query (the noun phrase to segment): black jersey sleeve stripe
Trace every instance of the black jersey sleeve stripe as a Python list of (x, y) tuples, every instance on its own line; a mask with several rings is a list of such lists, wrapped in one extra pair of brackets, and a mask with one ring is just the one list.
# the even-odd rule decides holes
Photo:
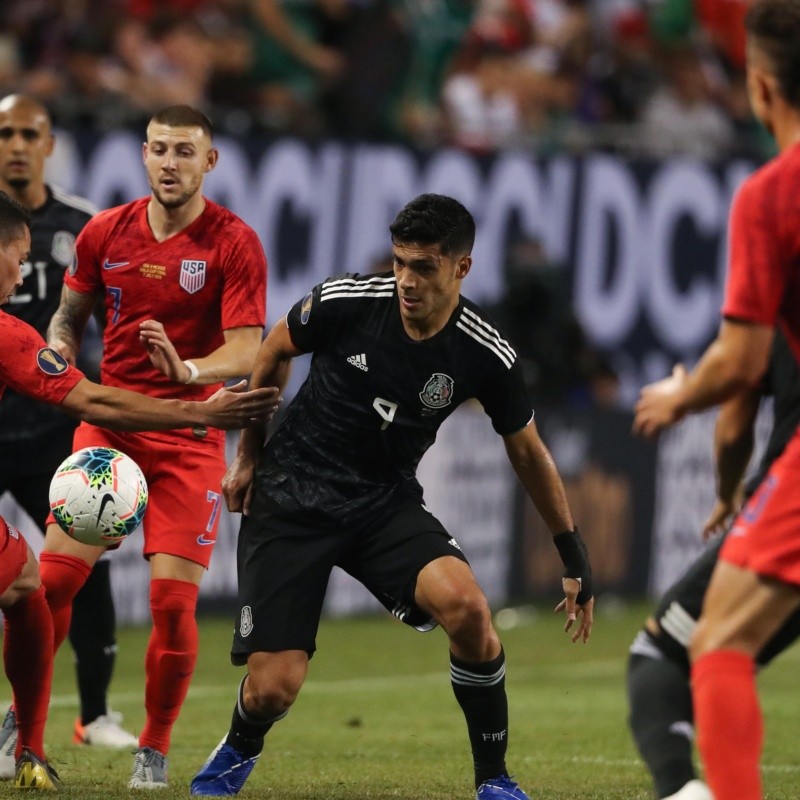
[(462, 316), (456, 323), (456, 327), (461, 330), (476, 341), (493, 352), (509, 370), (514, 362), (514, 358), (509, 357), (507, 353), (499, 349), (493, 341), (487, 339), (482, 331), (473, 327), (469, 327), (469, 322)]
[(391, 292), (363, 291), (355, 292), (351, 292), (344, 291), (330, 294), (324, 294), (320, 297), (322, 302), (333, 299), (339, 299), (343, 298), (348, 299), (356, 299), (364, 297), (381, 297), (392, 298), (395, 294)]
[(469, 323), (474, 324), (471, 326), (478, 326), (484, 333), (489, 338), (513, 360), (516, 358), (516, 354), (509, 342), (500, 335), (499, 331), (470, 309), (465, 307), (463, 310), (463, 315)]
[(54, 198), (65, 205), (69, 206), (92, 216), (98, 213), (98, 208), (88, 200), (79, 196), (66, 193), (57, 187), (51, 186), (50, 188)]

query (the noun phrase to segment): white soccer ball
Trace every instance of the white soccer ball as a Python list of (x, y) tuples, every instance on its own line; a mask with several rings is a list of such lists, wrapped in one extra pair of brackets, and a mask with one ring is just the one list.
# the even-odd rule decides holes
[(50, 508), (60, 527), (70, 536), (83, 543), (98, 546), (107, 546), (119, 542), (136, 529), (141, 522), (147, 507), (148, 497), (147, 483), (141, 470), (134, 460), (120, 451), (106, 447), (89, 447), (76, 452), (63, 461), (52, 478), (49, 491)]

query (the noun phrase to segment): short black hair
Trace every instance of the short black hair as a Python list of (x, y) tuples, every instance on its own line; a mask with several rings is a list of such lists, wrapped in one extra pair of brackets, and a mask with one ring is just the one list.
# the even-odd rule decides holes
[(746, 30), (756, 46), (763, 51), (772, 63), (781, 94), (792, 107), (800, 108), (800, 0), (757, 0), (746, 13), (745, 24)]
[(446, 255), (471, 253), (475, 237), (475, 222), (470, 212), (459, 201), (447, 196), (429, 193), (418, 196), (403, 207), (389, 228), (393, 243), (414, 243), (426, 245), (438, 244), (442, 254)]
[(6, 247), (21, 236), (25, 227), (31, 229), (31, 217), (29, 211), (4, 192), (0, 190), (0, 247)]
[(213, 126), (209, 118), (202, 112), (188, 105), (174, 105), (165, 108), (155, 113), (149, 122), (156, 123), (173, 127), (199, 127), (210, 139), (213, 138)]

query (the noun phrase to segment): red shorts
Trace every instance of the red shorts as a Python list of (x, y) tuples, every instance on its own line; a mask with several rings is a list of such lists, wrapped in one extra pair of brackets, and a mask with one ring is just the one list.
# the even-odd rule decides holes
[(0, 595), (4, 593), (19, 576), (22, 572), (28, 560), (28, 546), (22, 534), (0, 516)]
[[(181, 557), (208, 567), (215, 542), (222, 506), (221, 481), (226, 469), (224, 440), (191, 442), (184, 436), (170, 438), (170, 434), (114, 432), (82, 422), (75, 432), (73, 446), (74, 451), (91, 446), (107, 446), (124, 452), (139, 464), (148, 483), (149, 499), (143, 522), (144, 540), (143, 554), (147, 558), (157, 552)], [(48, 524), (55, 521), (50, 515)]]
[(776, 579), (785, 583), (800, 586), (800, 433), (796, 432), (784, 452), (774, 463), (768, 474), (737, 517), (721, 549), (720, 558), (728, 562), (750, 570), (762, 576)]

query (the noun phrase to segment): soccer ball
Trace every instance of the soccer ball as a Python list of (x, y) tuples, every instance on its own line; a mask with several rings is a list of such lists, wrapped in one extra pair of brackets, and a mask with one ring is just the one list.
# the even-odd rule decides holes
[(75, 452), (62, 462), (52, 479), (49, 490), (49, 504), (57, 523), (68, 535), (83, 543), (98, 546), (108, 546), (119, 542), (136, 529), (142, 520), (148, 503), (148, 490), (145, 478), (136, 462), (121, 451), (106, 447), (88, 447)]

